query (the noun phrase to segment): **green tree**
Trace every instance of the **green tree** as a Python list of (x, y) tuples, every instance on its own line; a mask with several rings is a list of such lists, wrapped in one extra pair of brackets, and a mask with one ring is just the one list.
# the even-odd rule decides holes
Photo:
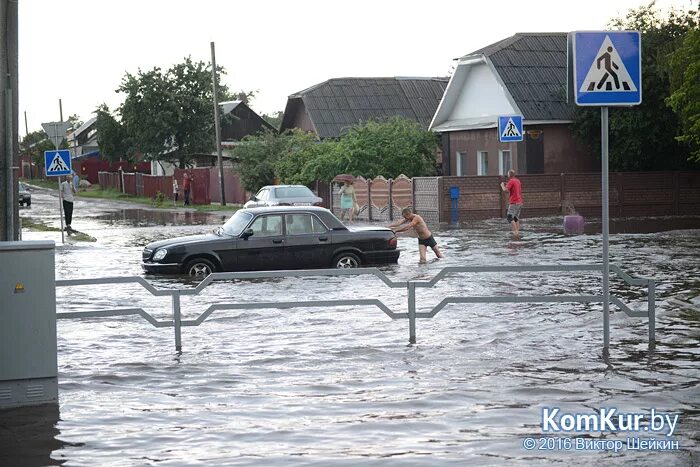
[(673, 92), (666, 101), (678, 116), (681, 124), (682, 132), (676, 139), (690, 147), (692, 160), (700, 163), (700, 30), (694, 29), (688, 32), (681, 46), (671, 56), (670, 60), (671, 72), (671, 88)]
[(334, 158), (337, 162), (333, 165), (328, 160), (319, 164), (320, 168), (331, 169), (337, 173), (318, 173), (328, 180), (338, 173), (349, 173), (367, 178), (372, 178), (380, 175), (389, 178), (394, 178), (403, 173), (409, 177), (436, 175), (435, 152), (438, 146), (438, 137), (434, 133), (424, 130), (417, 122), (401, 117), (392, 117), (382, 121), (371, 121), (351, 127), (339, 138)]
[[(643, 100), (641, 104), (630, 108), (612, 106), (609, 111), (609, 144), (610, 166), (612, 170), (648, 170), (679, 169), (689, 167), (687, 147), (677, 141), (679, 122), (678, 116), (665, 103), (670, 94), (670, 84), (668, 59), (671, 53), (680, 46), (687, 32), (697, 27), (698, 11), (683, 13), (672, 11), (664, 18), (653, 2), (646, 6), (631, 10), (626, 17), (613, 20), (610, 24), (612, 29), (638, 30), (642, 33), (642, 66)], [(574, 131), (578, 139), (589, 147), (593, 153), (600, 154), (600, 112), (598, 108), (586, 108), (578, 107), (575, 112)]]
[(134, 162), (134, 154), (132, 150), (132, 146), (124, 128), (111, 113), (107, 105), (103, 103), (95, 110), (96, 118), (95, 126), (97, 133), (97, 142), (103, 156), (112, 162), (117, 162), (121, 157), (130, 162)]
[(394, 117), (384, 121), (372, 121), (352, 127), (337, 140), (318, 141), (315, 135), (298, 130), (289, 131), (279, 135), (269, 132), (259, 135), (246, 137), (234, 150), (234, 158), (237, 162), (237, 169), (247, 190), (254, 191), (263, 186), (271, 183), (276, 179), (284, 183), (308, 185), (317, 180), (330, 180), (339, 173), (350, 173), (370, 178), (381, 175), (391, 179), (403, 173), (408, 176), (427, 176), (436, 174), (435, 152), (438, 145), (437, 135), (422, 129), (418, 123), (401, 117)]
[(295, 129), (278, 136), (283, 142), (284, 150), (275, 161), (274, 166), (275, 175), (281, 183), (309, 185), (319, 179), (317, 174), (313, 167), (317, 159), (331, 151), (335, 141), (319, 141), (315, 135), (298, 129)]
[(78, 129), (84, 123), (77, 114), (72, 114), (74, 115), (69, 116), (68, 121), (71, 125), (71, 131), (74, 131)]
[[(140, 70), (136, 75), (126, 74), (117, 92), (125, 94), (125, 100), (118, 110), (131, 147), (127, 153), (142, 152), (150, 159), (168, 160), (184, 168), (196, 154), (210, 154), (215, 148), (213, 100), (211, 77), (211, 66), (202, 62), (193, 62), (188, 56), (183, 63), (174, 66), (165, 72), (157, 67), (145, 72)], [(220, 100), (229, 99), (230, 95), (226, 86), (219, 84)], [(217, 67), (218, 75), (224, 74), (223, 68)]]
[(279, 130), (281, 126), (282, 121), (284, 112), (282, 111), (276, 111), (269, 114), (264, 114), (260, 116), (271, 125)]
[(275, 178), (275, 164), (280, 156), (286, 152), (286, 138), (271, 131), (267, 131), (260, 134), (247, 136), (233, 149), (233, 156), (237, 171), (240, 176), (246, 191), (256, 191), (262, 186), (272, 184)]
[[(30, 132), (23, 138), (20, 144), (20, 150), (22, 154), (29, 154), (32, 162), (35, 166), (44, 167), (44, 155), (45, 151), (50, 151), (55, 149), (53, 142), (49, 139), (47, 134), (42, 130)], [(62, 149), (67, 149), (67, 143), (64, 138), (59, 148)]]

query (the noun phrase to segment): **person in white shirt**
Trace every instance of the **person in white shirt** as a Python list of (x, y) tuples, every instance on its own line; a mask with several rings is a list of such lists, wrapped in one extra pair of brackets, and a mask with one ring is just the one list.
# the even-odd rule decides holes
[(71, 223), (72, 219), (74, 199), (74, 194), (76, 190), (72, 181), (72, 175), (66, 175), (65, 179), (60, 186), (60, 198), (61, 196), (66, 226), (66, 231), (70, 234), (72, 231)]

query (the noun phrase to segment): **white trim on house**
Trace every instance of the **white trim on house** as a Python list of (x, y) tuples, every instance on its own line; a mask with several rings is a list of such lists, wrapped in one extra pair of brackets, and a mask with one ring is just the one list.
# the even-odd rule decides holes
[(488, 175), (488, 151), (484, 151), (480, 150), (481, 151), (477, 151), (477, 176), (483, 176)]
[[(430, 129), (435, 132), (446, 132), (468, 130), (473, 130), (497, 128), (497, 124), (489, 117), (486, 119), (468, 119), (451, 121), (432, 128)], [(573, 124), (573, 121), (565, 120), (538, 120), (534, 121), (524, 120), (522, 125), (525, 127), (535, 125)], [(527, 131), (526, 127), (523, 131)]]
[(465, 153), (458, 151), (456, 153), (456, 175), (458, 176), (462, 176), (466, 175), (466, 168), (464, 163), (466, 158), (466, 153)]
[(429, 128), (433, 131), (455, 131), (469, 129), (496, 128), (498, 115), (521, 114), (520, 110), (490, 60), (484, 54), (467, 57), (459, 62), (450, 80)]
[[(498, 160), (499, 164), (499, 175), (506, 175), (507, 170), (513, 169), (513, 152), (509, 149), (499, 149), (499, 156)], [(508, 168), (506, 170), (503, 157), (506, 152), (509, 154), (509, 158), (510, 160)]]

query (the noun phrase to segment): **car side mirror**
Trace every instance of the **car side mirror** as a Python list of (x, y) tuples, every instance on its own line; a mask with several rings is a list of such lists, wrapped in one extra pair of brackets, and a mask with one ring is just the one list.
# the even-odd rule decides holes
[(258, 201), (258, 198), (254, 195), (252, 195), (250, 199), (250, 201)]
[(242, 235), (242, 238), (246, 240), (250, 237), (254, 235), (254, 232), (252, 228), (248, 228), (250, 229), (245, 230)]

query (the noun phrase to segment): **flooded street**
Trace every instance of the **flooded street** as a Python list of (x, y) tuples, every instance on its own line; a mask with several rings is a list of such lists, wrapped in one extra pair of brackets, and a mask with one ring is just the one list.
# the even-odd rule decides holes
[[(173, 328), (155, 328), (139, 317), (58, 321), (59, 411), (48, 415), (55, 422), (36, 428), (42, 447), (28, 454), (41, 461), (69, 465), (248, 465), (262, 466), (393, 465), (437, 466), (538, 465), (612, 465), (685, 466), (700, 465), (700, 315), (668, 300), (697, 301), (700, 294), (700, 232), (695, 218), (674, 231), (630, 233), (669, 225), (665, 220), (613, 222), (610, 246), (611, 260), (632, 276), (656, 279), (657, 316), (655, 352), (648, 351), (647, 319), (630, 318), (612, 305), (610, 358), (603, 358), (602, 304), (451, 304), (431, 319), (417, 320), (417, 345), (408, 345), (408, 320), (392, 320), (375, 307), (351, 307), (217, 311), (199, 326), (182, 328), (182, 355), (174, 351)], [(58, 232), (24, 232), (24, 239), (56, 239), (56, 279), (70, 279), (141, 275), (141, 250), (148, 241), (210, 231), (229, 215), (142, 209), (112, 202), (76, 199), (73, 227), (98, 239), (61, 245)], [(563, 236), (560, 218), (529, 219), (523, 211), (523, 238), (514, 241), (504, 220), (495, 219), (433, 230), (446, 259), (419, 266), (416, 238), (401, 237), (399, 264), (379, 268), (393, 280), (430, 280), (445, 266), (567, 264), (601, 262), (601, 238), (593, 221), (584, 236)], [(627, 413), (662, 411), (680, 415), (673, 437), (681, 448), (667, 452), (579, 450), (525, 450), (522, 439), (542, 437), (541, 418), (544, 407), (559, 407), (564, 412), (592, 412), (608, 406)], [(379, 299), (396, 312), (406, 312), (406, 290), (388, 288), (374, 276), (288, 278), (214, 283), (199, 296), (182, 298), (183, 320), (196, 319), (210, 304), (267, 301), (350, 299)], [(446, 296), (602, 294), (599, 273), (508, 273), (462, 274), (448, 277), (433, 288), (417, 290), (417, 311), (428, 311)], [(160, 320), (172, 318), (169, 298), (153, 296), (138, 285), (112, 285), (57, 288), (58, 312), (141, 307)], [(21, 209), (19, 214), (59, 226), (57, 201), (49, 192), (36, 190), (31, 209)], [(645, 306), (646, 288), (629, 286), (611, 274), (611, 293), (635, 309)], [(158, 287), (192, 287), (197, 284), (182, 278), (146, 277)], [(663, 433), (603, 433), (603, 438), (614, 440), (635, 436), (663, 438)], [(601, 437), (601, 433), (554, 433), (552, 436)]]

